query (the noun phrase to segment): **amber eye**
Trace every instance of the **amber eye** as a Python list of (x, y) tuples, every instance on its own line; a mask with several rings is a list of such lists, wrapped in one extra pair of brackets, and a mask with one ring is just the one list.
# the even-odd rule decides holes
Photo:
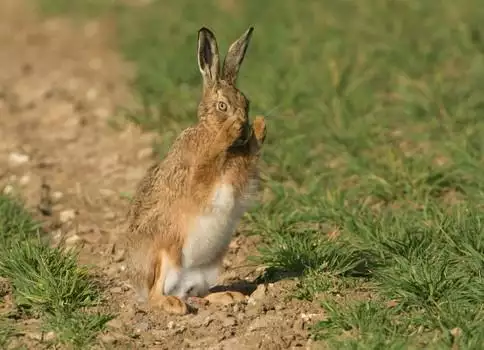
[(217, 101), (217, 109), (223, 112), (227, 111), (227, 104), (224, 102), (223, 101), (219, 101), (218, 103)]

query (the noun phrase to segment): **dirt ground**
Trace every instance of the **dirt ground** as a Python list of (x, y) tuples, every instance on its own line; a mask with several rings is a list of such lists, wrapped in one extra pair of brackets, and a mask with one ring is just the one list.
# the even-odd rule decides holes
[[(124, 279), (122, 254), (113, 243), (126, 211), (127, 201), (122, 193), (132, 193), (138, 181), (153, 160), (151, 146), (154, 135), (142, 133), (136, 126), (125, 124), (120, 131), (113, 128), (111, 122), (118, 112), (117, 106), (135, 106), (127, 86), (134, 69), (121, 60), (114, 48), (114, 25), (108, 21), (75, 22), (64, 18), (41, 19), (26, 0), (1, 0), (0, 5), (0, 188), (7, 192), (19, 192), (26, 200), (29, 207), (44, 221), (54, 240), (82, 246), (81, 262), (93, 264), (106, 290), (106, 306), (119, 316), (110, 322), (108, 330), (99, 336), (98, 348), (197, 349), (271, 349), (312, 348), (316, 345), (309, 339), (308, 326), (322, 316), (322, 310), (315, 304), (294, 300), (287, 297), (292, 282), (284, 281), (259, 286), (251, 282), (261, 273), (261, 269), (247, 261), (247, 256), (254, 253), (258, 238), (236, 234), (226, 260), (226, 270), (220, 278), (221, 285), (230, 285), (239, 280), (238, 285), (250, 295), (246, 303), (223, 307), (211, 305), (202, 307), (195, 313), (184, 316), (172, 316), (148, 310), (145, 306), (136, 304), (131, 289)], [(46, 210), (42, 195), (47, 189), (41, 185), (49, 185), (53, 214), (41, 216), (38, 203)]]

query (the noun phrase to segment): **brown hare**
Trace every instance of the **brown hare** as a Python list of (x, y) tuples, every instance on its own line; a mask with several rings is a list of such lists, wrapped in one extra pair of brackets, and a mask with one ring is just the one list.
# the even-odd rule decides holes
[(186, 302), (189, 297), (203, 298), (213, 303), (226, 303), (245, 300), (245, 296), (238, 292), (219, 292), (209, 294), (209, 288), (215, 284), (220, 266), (237, 225), (249, 204), (258, 187), (258, 164), (260, 149), (265, 139), (266, 131), (264, 117), (256, 117), (252, 125), (248, 122), (249, 101), (236, 87), (238, 72), (243, 61), (253, 30), (252, 26), (236, 41), (231, 45), (221, 68), (217, 43), (213, 33), (208, 28), (201, 28), (198, 33), (198, 64), (203, 80), (203, 92), (198, 108), (198, 123), (184, 130), (175, 141), (165, 158), (150, 168), (140, 183), (128, 214), (128, 228), (123, 239), (126, 245), (128, 276), (140, 299), (148, 301), (153, 307), (159, 307), (170, 313), (183, 314), (189, 312)]

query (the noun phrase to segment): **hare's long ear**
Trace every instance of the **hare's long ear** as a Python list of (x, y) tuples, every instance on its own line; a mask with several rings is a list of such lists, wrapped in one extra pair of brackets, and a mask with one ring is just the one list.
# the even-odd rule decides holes
[(223, 79), (235, 86), (237, 78), (239, 69), (244, 59), (246, 51), (250, 41), (254, 27), (250, 27), (244, 34), (229, 47), (228, 53), (224, 61), (223, 72)]
[(204, 87), (209, 86), (215, 83), (219, 78), (220, 64), (218, 48), (216, 40), (214, 35), (208, 28), (202, 27), (198, 33), (198, 65), (204, 81)]

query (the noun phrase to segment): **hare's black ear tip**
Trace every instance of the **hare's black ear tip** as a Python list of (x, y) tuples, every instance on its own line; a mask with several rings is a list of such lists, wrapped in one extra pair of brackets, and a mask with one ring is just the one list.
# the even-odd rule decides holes
[(254, 27), (252, 26), (250, 26), (247, 31), (247, 34), (250, 35), (251, 35), (254, 29)]
[(202, 35), (214, 36), (213, 32), (208, 28), (206, 27), (202, 27), (198, 30), (198, 34), (200, 35), (204, 34)]

